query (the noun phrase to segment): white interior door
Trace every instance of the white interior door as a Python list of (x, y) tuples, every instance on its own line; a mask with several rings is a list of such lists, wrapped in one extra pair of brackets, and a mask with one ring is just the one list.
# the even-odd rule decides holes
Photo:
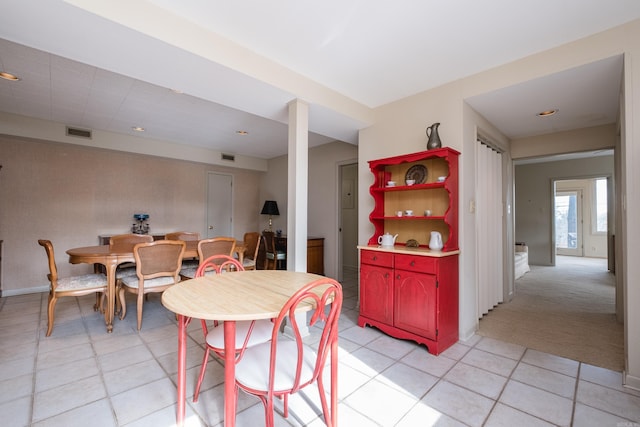
[(233, 237), (233, 215), (232, 208), (233, 204), (232, 195), (232, 176), (230, 175), (215, 173), (208, 173), (207, 182), (207, 238), (222, 236), (226, 236)]
[(556, 253), (559, 255), (582, 256), (582, 250), (583, 246), (582, 239), (582, 190), (557, 191), (555, 195), (555, 215), (554, 213), (555, 226)]
[(476, 274), (477, 286), (477, 301), (478, 319), (488, 312), (495, 306), (503, 301), (503, 211), (503, 205), (502, 190), (503, 186), (501, 153), (492, 148), (482, 141), (478, 140), (476, 158), (476, 200), (475, 207), (477, 268)]

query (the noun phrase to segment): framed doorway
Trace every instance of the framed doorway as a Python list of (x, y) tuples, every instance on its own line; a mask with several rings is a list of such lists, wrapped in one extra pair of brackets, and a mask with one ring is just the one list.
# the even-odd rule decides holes
[(555, 192), (554, 201), (555, 241), (556, 255), (583, 256), (583, 233), (582, 202), (583, 198), (582, 194), (582, 190), (564, 190)]
[(226, 174), (222, 174), (209, 172), (207, 175), (207, 238), (219, 236), (233, 236), (233, 214), (232, 209), (233, 203), (232, 192), (233, 176)]

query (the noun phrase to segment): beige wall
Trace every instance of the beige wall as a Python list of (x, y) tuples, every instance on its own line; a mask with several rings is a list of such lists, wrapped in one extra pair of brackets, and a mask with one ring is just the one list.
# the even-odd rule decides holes
[(511, 155), (514, 160), (519, 159), (542, 157), (552, 154), (562, 154), (589, 151), (595, 151), (605, 149), (614, 149), (616, 142), (617, 127), (614, 123), (609, 125), (599, 126), (549, 134), (526, 138), (519, 139), (511, 141)]
[(130, 231), (134, 212), (150, 213), (151, 232), (161, 233), (180, 230), (196, 231), (206, 236), (206, 175), (210, 171), (232, 174), (234, 184), (233, 197), (234, 237), (242, 238), (244, 231), (260, 230), (260, 207), (259, 188), (265, 173), (129, 153), (0, 135), (0, 157), (3, 166), (0, 172), (0, 238), (4, 240), (2, 275), (3, 296), (48, 288), (46, 256), (36, 239), (48, 239), (53, 242), (60, 275), (67, 275), (90, 271), (89, 265), (69, 265), (65, 250), (72, 247), (95, 245), (99, 234), (125, 233)]
[[(637, 117), (640, 106), (640, 66), (636, 63), (640, 53), (640, 19), (623, 26), (471, 76), (381, 107), (376, 110), (375, 124), (361, 131), (359, 142), (359, 177), (360, 181), (359, 226), (359, 243), (364, 245), (373, 231), (367, 218), (373, 207), (373, 200), (365, 193), (373, 180), (366, 164), (369, 160), (423, 150), (426, 146), (425, 128), (435, 122), (441, 122), (439, 130), (444, 145), (461, 151), (460, 196), (460, 245), (461, 249), (460, 300), (460, 335), (463, 339), (472, 336), (478, 325), (474, 260), (475, 234), (474, 219), (468, 208), (469, 204), (475, 197), (475, 132), (486, 130), (484, 120), (465, 104), (465, 99), (616, 55), (625, 54), (625, 71), (622, 104), (620, 153), (621, 157), (621, 177), (620, 188), (626, 203), (620, 227), (622, 233), (621, 254), (623, 258), (621, 271), (616, 267), (617, 278), (623, 281), (627, 297), (625, 303), (627, 308), (640, 305), (640, 287), (632, 286), (634, 277), (640, 277), (640, 264), (629, 261), (640, 258), (640, 250), (635, 243), (640, 237), (640, 223), (634, 219), (640, 215), (640, 183), (637, 170), (640, 163), (640, 150), (634, 149), (640, 139), (640, 121), (631, 119)], [(640, 311), (626, 309), (625, 314), (627, 360), (626, 381), (640, 390)], [(509, 192), (514, 179), (510, 177), (504, 191), (509, 205)], [(507, 228), (513, 227), (512, 217), (505, 215)], [(507, 177), (512, 169), (508, 160), (504, 168)], [(505, 242), (505, 254), (509, 245), (508, 238)], [(562, 150), (562, 145), (556, 145), (557, 150)], [(500, 141), (501, 135), (492, 135)]]
[[(325, 268), (325, 275), (337, 279), (338, 269), (338, 254), (337, 250), (338, 228), (338, 198), (339, 192), (338, 185), (339, 165), (349, 161), (356, 162), (358, 157), (358, 147), (350, 144), (339, 142), (335, 142), (309, 149), (308, 186), (308, 211), (307, 228), (308, 236), (325, 237), (325, 250), (324, 254)], [(282, 156), (269, 160), (269, 170), (264, 179), (262, 186), (262, 199), (266, 200), (270, 198), (278, 202), (280, 216), (273, 218), (273, 229), (282, 229), (286, 234), (287, 226), (287, 168), (288, 156)], [(263, 218), (262, 223), (266, 228), (268, 218)]]

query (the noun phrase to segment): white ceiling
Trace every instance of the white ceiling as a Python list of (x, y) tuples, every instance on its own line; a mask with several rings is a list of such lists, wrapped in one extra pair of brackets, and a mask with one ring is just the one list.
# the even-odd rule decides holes
[[(366, 113), (369, 109), (640, 18), (639, 0), (577, 0), (522, 2), (507, 0), (398, 0), (329, 0), (321, 2), (294, 0), (261, 1), (165, 0), (114, 0), (106, 3), (87, 0), (6, 0), (0, 19), (0, 70), (20, 75), (21, 82), (0, 81), (0, 111), (56, 121), (77, 127), (132, 134), (132, 126), (142, 126), (147, 130), (139, 136), (212, 148), (223, 152), (269, 158), (287, 153), (287, 102), (299, 97), (310, 102), (310, 146), (319, 145), (336, 139), (357, 144), (357, 131), (369, 124)], [(507, 136), (514, 138), (615, 122), (623, 59), (619, 56), (472, 98), (467, 101)], [(534, 112), (557, 107), (560, 113), (543, 121)], [(236, 135), (236, 129), (249, 131), (247, 136)]]

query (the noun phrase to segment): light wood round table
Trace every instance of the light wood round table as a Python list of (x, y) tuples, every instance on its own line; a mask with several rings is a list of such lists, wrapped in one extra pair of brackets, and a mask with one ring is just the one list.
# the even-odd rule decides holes
[[(186, 329), (191, 318), (224, 321), (225, 369), (225, 410), (224, 423), (226, 427), (235, 426), (236, 403), (235, 382), (235, 321), (269, 319), (277, 317), (283, 306), (294, 293), (305, 285), (323, 277), (315, 274), (277, 270), (250, 270), (196, 278), (179, 283), (163, 293), (162, 302), (164, 306), (178, 315), (178, 348), (177, 425), (182, 425), (185, 413), (186, 383)], [(337, 411), (337, 383), (332, 380), (331, 391), (331, 411)], [(337, 377), (337, 344), (332, 350), (332, 361), (331, 365), (332, 379)], [(311, 310), (313, 306), (300, 307), (299, 312)]]

